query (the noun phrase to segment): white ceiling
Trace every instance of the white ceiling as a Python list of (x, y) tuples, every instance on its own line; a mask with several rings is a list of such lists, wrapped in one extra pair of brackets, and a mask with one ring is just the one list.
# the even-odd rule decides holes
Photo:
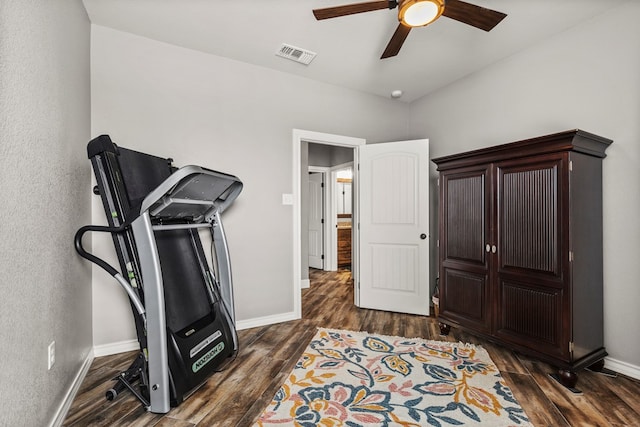
[[(507, 13), (507, 17), (489, 33), (444, 17), (428, 26), (412, 30), (398, 56), (382, 60), (378, 59), (398, 24), (396, 10), (382, 10), (321, 21), (316, 21), (312, 14), (312, 9), (358, 2), (362, 0), (83, 0), (92, 23), (180, 46), (356, 90), (387, 97), (396, 89), (404, 91), (401, 101), (410, 102), (452, 82), (603, 13), (626, 0), (465, 0), (470, 3)], [(278, 57), (275, 53), (283, 42), (316, 52), (317, 56), (309, 66)]]

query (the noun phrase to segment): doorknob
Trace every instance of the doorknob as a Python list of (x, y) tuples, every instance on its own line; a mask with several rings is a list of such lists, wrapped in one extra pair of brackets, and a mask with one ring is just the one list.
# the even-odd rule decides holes
[(424, 240), (425, 239), (427, 238), (427, 235), (423, 233), (421, 234), (420, 235), (420, 239)]

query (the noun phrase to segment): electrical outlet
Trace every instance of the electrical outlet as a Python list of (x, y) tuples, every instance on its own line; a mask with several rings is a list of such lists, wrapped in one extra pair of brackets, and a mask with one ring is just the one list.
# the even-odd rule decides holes
[(48, 370), (50, 370), (53, 366), (55, 362), (55, 341), (53, 341), (49, 344), (48, 349)]

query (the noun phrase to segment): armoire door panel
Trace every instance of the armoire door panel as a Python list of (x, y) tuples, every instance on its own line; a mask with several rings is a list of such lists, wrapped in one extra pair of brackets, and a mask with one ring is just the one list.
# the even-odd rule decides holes
[(562, 159), (556, 159), (515, 166), (498, 165), (497, 174), (500, 198), (498, 202), (499, 239), (498, 248), (500, 270), (507, 271), (515, 269), (524, 270), (528, 273), (535, 273), (560, 277), (562, 238), (560, 222), (561, 218), (561, 209), (559, 197), (560, 180), (559, 175)]
[(442, 257), (444, 261), (453, 260), (474, 264), (487, 265), (487, 254), (485, 247), (487, 240), (487, 227), (488, 207), (486, 203), (487, 169), (483, 169), (455, 174), (445, 175), (443, 179), (444, 199), (443, 223), (445, 240), (441, 242)]
[(496, 334), (508, 340), (537, 350), (544, 349), (546, 353), (568, 351), (568, 345), (562, 345), (562, 342), (568, 343), (570, 339), (562, 336), (562, 324), (563, 302), (564, 294), (563, 289), (534, 286), (514, 281), (501, 281), (499, 285), (499, 308), (496, 314)]
[(489, 311), (487, 305), (489, 300), (488, 295), (488, 278), (486, 274), (475, 274), (468, 271), (464, 271), (449, 269), (444, 269), (444, 279), (446, 286), (443, 290), (441, 296), (442, 305), (441, 306), (442, 313), (449, 317), (458, 321), (459, 323), (467, 325), (479, 330), (488, 330), (490, 325)]

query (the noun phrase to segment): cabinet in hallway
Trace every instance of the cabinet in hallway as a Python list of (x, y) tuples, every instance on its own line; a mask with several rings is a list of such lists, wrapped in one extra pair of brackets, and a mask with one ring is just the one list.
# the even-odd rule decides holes
[(351, 226), (339, 226), (337, 231), (338, 239), (338, 251), (337, 264), (339, 268), (346, 268), (351, 266), (352, 250), (352, 231)]

